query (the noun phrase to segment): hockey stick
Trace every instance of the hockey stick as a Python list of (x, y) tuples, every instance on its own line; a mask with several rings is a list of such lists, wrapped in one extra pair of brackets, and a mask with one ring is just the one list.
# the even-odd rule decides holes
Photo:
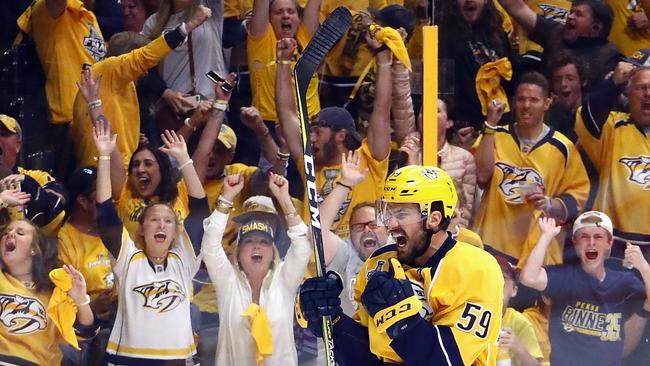
[[(327, 54), (347, 30), (351, 27), (352, 19), (350, 11), (343, 7), (338, 7), (328, 16), (315, 33), (296, 64), (294, 70), (295, 87), (303, 148), (306, 189), (308, 193), (312, 237), (313, 241), (317, 275), (324, 276), (325, 268), (316, 179), (316, 170), (314, 165), (310, 140), (310, 130), (306, 96), (310, 81)], [(327, 363), (328, 366), (335, 366), (334, 349), (331, 318), (324, 315), (322, 323)]]

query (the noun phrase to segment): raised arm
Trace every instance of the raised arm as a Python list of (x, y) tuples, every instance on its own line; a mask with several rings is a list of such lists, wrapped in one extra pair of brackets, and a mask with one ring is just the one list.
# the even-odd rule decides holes
[[(224, 91), (221, 87), (225, 83), (221, 82), (217, 82), (215, 86), (215, 92), (216, 100), (213, 104), (211, 109), (207, 113), (207, 121), (203, 130), (197, 147), (192, 157), (197, 174), (199, 178), (200, 182), (204, 183), (210, 155), (217, 140), (220, 129), (225, 117), (225, 108), (228, 104), (232, 93)], [(234, 83), (236, 73), (231, 73), (225, 78), (228, 83)], [(197, 116), (197, 119), (203, 117)], [(193, 121), (187, 121), (191, 124)]]
[(342, 153), (341, 162), (341, 175), (339, 180), (333, 189), (326, 197), (320, 205), (320, 209), (321, 229), (323, 237), (325, 266), (328, 266), (336, 255), (340, 239), (330, 230), (341, 206), (354, 186), (362, 182), (365, 178), (368, 172), (367, 168), (363, 172), (359, 170), (361, 159), (357, 151), (351, 150), (347, 155)]
[[(240, 119), (242, 124), (254, 132), (258, 143), (261, 145), (261, 154), (273, 167), (277, 164), (279, 148), (272, 136), (267, 126), (265, 125), (260, 113), (255, 107), (251, 106), (252, 107), (245, 107), (241, 109)], [(266, 179), (262, 182), (266, 185)]]
[(555, 219), (551, 218), (541, 217), (539, 223), (541, 234), (537, 243), (527, 259), (521, 272), (520, 280), (523, 285), (543, 292), (547, 287), (548, 279), (546, 271), (543, 266), (546, 253), (553, 239), (560, 231), (562, 227), (556, 226)]
[(111, 134), (108, 124), (102, 120), (98, 120), (93, 127), (93, 136), (96, 148), (99, 155), (97, 167), (96, 193), (97, 213), (97, 220), (100, 236), (104, 245), (113, 256), (114, 258), (118, 258), (121, 246), (121, 237), (123, 225), (118, 216), (111, 198), (111, 187), (110, 166), (112, 158), (111, 154), (116, 148), (116, 135)]
[[(101, 80), (101, 76), (95, 80), (92, 68), (86, 68), (82, 73), (81, 81), (77, 83), (80, 93), (88, 103), (88, 112), (94, 126), (99, 120), (111, 126), (105, 117), (99, 93)], [(122, 188), (126, 179), (126, 173), (119, 149), (114, 149), (110, 154), (110, 172), (112, 192), (112, 198), (116, 200), (120, 197)]]
[(489, 184), (494, 170), (496, 157), (495, 144), (495, 129), (505, 110), (505, 107), (501, 101), (495, 98), (488, 106), (487, 124), (481, 138), (481, 141), (474, 155), (476, 162), (476, 180), (479, 187), (486, 188)]
[(601, 81), (584, 100), (580, 113), (585, 127), (593, 137), (599, 138), (603, 127), (608, 118), (610, 112), (613, 108), (618, 96), (622, 92), (636, 66), (626, 62), (619, 62), (617, 65), (611, 78)]
[(303, 13), (303, 17), (302, 21), (304, 25), (308, 32), (312, 35), (316, 32), (320, 22), (320, 16), (321, 0), (308, 0)]
[(537, 16), (535, 12), (522, 0), (499, 0), (499, 2), (510, 16), (520, 25), (529, 33), (535, 26), (537, 21)]
[(285, 138), (292, 158), (297, 162), (302, 161), (302, 157), (303, 151), (300, 136), (300, 124), (294, 98), (294, 90), (292, 82), (291, 65), (290, 61), (297, 44), (295, 39), (284, 38), (278, 41), (277, 48), (276, 83), (275, 87), (276, 97), (276, 109), (280, 126), (282, 133)]
[(252, 17), (248, 24), (249, 24), (249, 32), (251, 36), (256, 37), (261, 37), (267, 30), (270, 24), (269, 20), (270, 2), (269, 0), (253, 0), (253, 12)]
[[(387, 49), (376, 53), (376, 58), (377, 72), (375, 90), (375, 97), (373, 105), (373, 110), (370, 116), (367, 137), (370, 151), (373, 158), (378, 161), (382, 161), (387, 158), (390, 152), (390, 113), (392, 94), (392, 73), (391, 69), (392, 61), (392, 55), (391, 51)], [(369, 31), (366, 34), (366, 40), (370, 48), (376, 52), (383, 44), (371, 37)]]
[(641, 275), (642, 280), (644, 284), (645, 294), (645, 300), (641, 306), (643, 307), (635, 312), (637, 313), (632, 314), (624, 324), (624, 330), (625, 334), (624, 341), (624, 349), (623, 354), (626, 356), (635, 350), (640, 341), (647, 322), (647, 317), (639, 315), (639, 313), (646, 313), (650, 312), (650, 266), (644, 257), (639, 246), (634, 245), (627, 243), (624, 255), (624, 263), (629, 265), (638, 270)]

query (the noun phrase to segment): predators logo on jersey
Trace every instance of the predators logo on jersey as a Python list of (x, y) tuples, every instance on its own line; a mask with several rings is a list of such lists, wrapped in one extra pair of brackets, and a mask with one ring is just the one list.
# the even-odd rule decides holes
[(45, 308), (38, 299), (30, 297), (25, 297), (18, 295), (0, 294), (0, 323), (7, 328), (9, 333), (22, 335), (31, 333), (40, 330), (45, 329), (47, 325), (47, 318)]
[(642, 186), (646, 190), (650, 190), (650, 156), (639, 156), (637, 157), (624, 157), (619, 160), (619, 162), (625, 165), (629, 169), (630, 173), (628, 179), (633, 182)]
[(137, 287), (132, 290), (143, 295), (145, 299), (144, 307), (147, 307), (156, 310), (160, 313), (170, 311), (177, 307), (180, 303), (184, 301), (186, 296), (183, 291), (181, 285), (175, 281), (168, 279), (169, 280), (159, 281)]
[(541, 14), (544, 18), (559, 22), (564, 24), (569, 13), (569, 9), (563, 8), (555, 5), (549, 4), (541, 3), (537, 5), (541, 10)]
[(503, 173), (503, 177), (499, 185), (499, 190), (504, 197), (506, 202), (513, 204), (520, 204), (524, 203), (524, 198), (520, 191), (519, 187), (523, 184), (534, 184), (543, 187), (544, 183), (543, 179), (539, 172), (532, 168), (522, 168), (502, 162), (497, 162), (496, 165)]

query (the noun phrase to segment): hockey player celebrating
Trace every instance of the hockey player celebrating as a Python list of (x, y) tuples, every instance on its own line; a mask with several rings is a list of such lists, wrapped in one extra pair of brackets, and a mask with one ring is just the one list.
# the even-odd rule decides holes
[(340, 279), (333, 271), (326, 276), (308, 279), (301, 287), (298, 313), (299, 321), (320, 335), (321, 316), (330, 315), (333, 322), (334, 346), (335, 357), (339, 363), (353, 365), (407, 364), (412, 365), (493, 365), (496, 361), (496, 342), (500, 327), (503, 287), (503, 278), (496, 260), (486, 252), (469, 244), (457, 241), (446, 231), (457, 202), (457, 194), (451, 178), (442, 170), (434, 167), (409, 166), (396, 170), (387, 178), (378, 215), (379, 223), (384, 224), (397, 242), (378, 249), (364, 264), (357, 278), (354, 298), (360, 305), (352, 320), (341, 312), (339, 296), (342, 286)]

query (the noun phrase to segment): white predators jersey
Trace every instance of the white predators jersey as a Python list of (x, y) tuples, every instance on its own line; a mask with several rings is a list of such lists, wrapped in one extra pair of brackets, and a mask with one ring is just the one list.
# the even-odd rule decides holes
[(196, 257), (187, 234), (183, 231), (179, 238), (168, 254), (166, 266), (151, 266), (144, 252), (136, 247), (124, 228), (122, 234), (122, 244), (119, 255), (113, 268), (116, 277), (119, 294), (119, 303), (117, 316), (110, 337), (107, 349), (108, 353), (127, 357), (157, 359), (185, 359), (191, 357), (196, 352), (190, 320), (190, 304), (192, 293), (192, 279), (200, 266), (200, 259)]

